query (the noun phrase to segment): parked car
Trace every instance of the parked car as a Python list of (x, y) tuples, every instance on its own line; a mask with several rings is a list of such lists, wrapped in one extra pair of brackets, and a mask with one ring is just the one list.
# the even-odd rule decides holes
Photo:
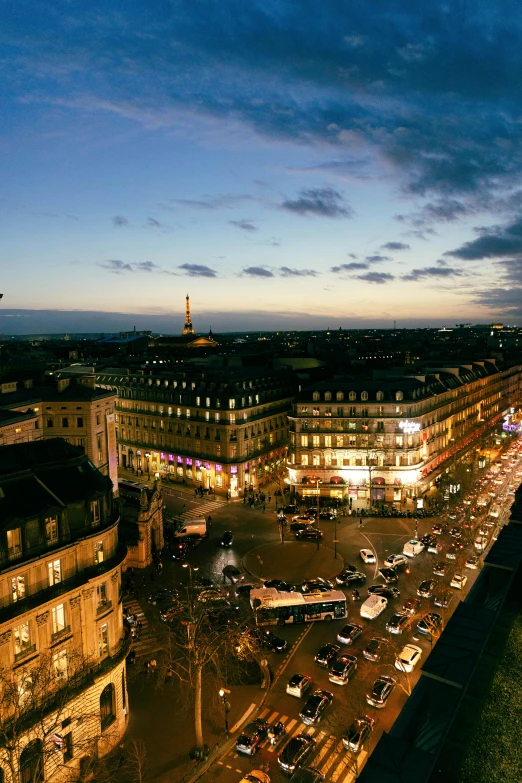
[(401, 566), (406, 566), (408, 563), (408, 558), (403, 554), (392, 554), (384, 561), (383, 566), (385, 568), (397, 568)]
[(350, 679), (354, 676), (357, 669), (357, 658), (352, 655), (343, 655), (335, 660), (330, 668), (329, 679), (333, 684), (344, 685), (348, 683)]
[(371, 692), (366, 695), (366, 700), (369, 705), (378, 708), (383, 708), (391, 694), (396, 684), (396, 680), (393, 678), (382, 674), (375, 682)]
[(274, 588), (281, 592), (290, 592), (294, 589), (289, 583), (283, 580), (277, 579), (273, 579), (264, 581), (263, 586), (266, 588)]
[(293, 514), (298, 514), (299, 510), (297, 505), (295, 504), (287, 504), (282, 509), (284, 514), (292, 515)]
[(422, 648), (412, 644), (406, 644), (403, 648), (395, 660), (395, 666), (398, 670), (409, 673), (412, 672), (416, 665), (420, 660), (422, 656)]
[(290, 530), (294, 532), (303, 530), (309, 528), (313, 524), (311, 520), (307, 518), (304, 520), (301, 518), (295, 518), (297, 519), (290, 524)]
[(229, 547), (232, 545), (233, 541), (233, 535), (232, 531), (228, 530), (226, 530), (223, 534), (221, 540), (221, 546), (225, 547)]
[(474, 541), (474, 548), (478, 554), (482, 554), (487, 546), (487, 539), (485, 536), (477, 535)]
[(324, 533), (315, 527), (309, 527), (295, 532), (296, 539), (301, 540), (311, 540), (315, 541), (322, 538)]
[(449, 591), (444, 591), (434, 596), (433, 601), (434, 605), (442, 608), (447, 609), (453, 599), (454, 594)]
[(344, 569), (341, 573), (337, 575), (336, 580), (337, 584), (341, 586), (363, 584), (366, 580), (366, 574), (358, 571), (353, 571)]
[(363, 628), (362, 626), (354, 623), (350, 623), (345, 625), (337, 635), (337, 639), (341, 644), (350, 645), (362, 634)]
[(391, 633), (396, 635), (401, 634), (406, 630), (408, 630), (411, 626), (411, 614), (404, 612), (399, 612), (392, 615), (386, 625), (386, 630)]
[(333, 695), (331, 692), (324, 690), (317, 690), (311, 695), (298, 716), (305, 725), (314, 725), (319, 723), (325, 710), (330, 706), (333, 700)]
[(468, 577), (463, 574), (454, 574), (454, 575), (450, 583), (450, 587), (457, 589), (463, 589), (467, 582)]
[(370, 549), (364, 548), (360, 550), (360, 556), (365, 564), (376, 564), (376, 557), (374, 552)]
[(171, 600), (177, 595), (176, 591), (166, 588), (161, 588), (151, 592), (148, 597), (148, 602), (153, 605), (161, 604)]
[(278, 764), (285, 773), (292, 775), (297, 767), (301, 766), (313, 750), (315, 745), (316, 741), (313, 737), (309, 735), (300, 734), (295, 737), (292, 737), (280, 753), (278, 757)]
[(368, 588), (368, 595), (379, 595), (388, 599), (392, 599), (400, 597), (400, 590), (396, 587), (384, 584), (386, 585), (374, 585)]
[(429, 612), (417, 623), (417, 630), (424, 635), (437, 635), (442, 628), (442, 618), (440, 614), (433, 612)]
[(160, 619), (164, 622), (171, 622), (178, 617), (183, 611), (183, 605), (175, 599), (172, 602), (162, 607), (160, 611)]
[(330, 643), (323, 646), (319, 649), (314, 658), (316, 664), (325, 668), (328, 668), (332, 662), (336, 657), (340, 650), (340, 645)]
[(417, 596), (425, 598), (430, 598), (436, 585), (435, 580), (424, 580), (419, 586), (417, 590)]
[(322, 512), (318, 515), (320, 520), (331, 521), (335, 521), (337, 517), (337, 515), (332, 512), (328, 511), (324, 511), (326, 512)]
[(310, 688), (312, 681), (310, 676), (305, 674), (294, 674), (289, 681), (286, 687), (287, 694), (294, 696), (297, 698), (302, 698), (309, 688)]
[(449, 564), (444, 561), (440, 561), (435, 564), (433, 571), (434, 575), (440, 576), (444, 576), (449, 568)]
[(354, 720), (342, 739), (343, 747), (355, 754), (359, 753), (365, 743), (369, 738), (374, 728), (375, 720), (369, 716), (364, 715)]
[(398, 576), (396, 570), (393, 568), (386, 568), (384, 567), (379, 570), (379, 574), (380, 574), (387, 584), (390, 584), (398, 582)]
[(388, 640), (381, 637), (375, 637), (370, 640), (366, 646), (363, 651), (363, 655), (366, 659), (374, 662), (378, 661), (385, 650), (388, 644)]
[(267, 736), (269, 727), (269, 723), (263, 720), (259, 719), (248, 724), (238, 738), (235, 747), (237, 752), (252, 756), (256, 753), (258, 748), (261, 743)]

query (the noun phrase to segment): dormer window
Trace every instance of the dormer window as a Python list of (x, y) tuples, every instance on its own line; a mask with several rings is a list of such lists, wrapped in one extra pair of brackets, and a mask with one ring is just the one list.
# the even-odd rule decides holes
[(324, 397), (325, 401), (329, 401), (332, 399), (332, 395), (330, 391), (326, 391), (324, 395)]
[(377, 391), (376, 396), (377, 401), (382, 401), (384, 398), (384, 393), (381, 391)]
[(397, 391), (395, 397), (397, 401), (402, 401), (403, 399), (403, 392), (401, 391)]
[(351, 401), (355, 401), (356, 399), (356, 392), (354, 391), (350, 391), (349, 394), (349, 400)]
[(316, 392), (313, 392), (313, 401), (319, 401), (320, 399), (320, 394), (318, 391), (314, 391)]
[(366, 391), (362, 391), (361, 394), (361, 400), (363, 401), (367, 401), (368, 399), (368, 392)]
[(339, 401), (340, 401), (344, 400), (344, 393), (342, 392), (337, 392), (336, 395), (336, 400)]

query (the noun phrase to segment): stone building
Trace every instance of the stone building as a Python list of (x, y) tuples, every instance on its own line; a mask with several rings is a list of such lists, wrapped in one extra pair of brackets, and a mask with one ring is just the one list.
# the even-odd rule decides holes
[(233, 498), (247, 486), (258, 487), (276, 473), (285, 470), (288, 424), (287, 418), (297, 387), (294, 376), (286, 370), (274, 370), (267, 368), (212, 368), (192, 366), (186, 369), (166, 372), (149, 368), (134, 372), (124, 368), (98, 373), (97, 382), (100, 387), (118, 395), (116, 406), (117, 418), (118, 464), (137, 473), (174, 480), (230, 493)]
[(288, 462), (290, 482), (303, 496), (321, 496), (349, 499), (354, 509), (367, 507), (381, 501), (400, 502), (408, 498), (420, 497), (433, 483), (436, 477), (454, 461), (457, 454), (480, 442), (480, 436), (502, 421), (512, 408), (519, 409), (521, 401), (520, 387), (522, 367), (516, 366), (500, 372), (491, 360), (461, 366), (433, 369), (414, 376), (377, 379), (335, 378), (301, 390), (294, 403), (290, 421), (290, 440)]
[(0, 715), (0, 780), (24, 783), (51, 780), (69, 780), (83, 771), (93, 757), (102, 756), (117, 743), (125, 731), (128, 714), (125, 662), (128, 644), (124, 638), (121, 596), (121, 569), (127, 550), (118, 540), (118, 515), (115, 510), (111, 481), (94, 466), (82, 450), (60, 439), (51, 439), (0, 447), (0, 682), (3, 706)]
[(151, 564), (155, 552), (163, 549), (164, 544), (163, 531), (163, 500), (159, 482), (155, 480), (153, 488), (142, 486), (140, 497), (135, 497), (125, 492), (125, 482), (121, 486), (119, 501), (121, 512), (120, 535), (125, 542), (128, 550), (125, 565), (126, 569), (130, 567), (143, 568)]

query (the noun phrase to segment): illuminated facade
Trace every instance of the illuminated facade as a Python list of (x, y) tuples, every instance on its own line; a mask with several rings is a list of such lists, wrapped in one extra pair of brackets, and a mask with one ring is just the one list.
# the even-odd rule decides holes
[[(2, 681), (2, 721), (15, 720), (9, 746), (0, 747), (0, 776), (2, 780), (76, 780), (88, 759), (107, 753), (120, 740), (126, 728), (128, 713), (125, 661), (128, 645), (124, 638), (121, 596), (121, 569), (127, 550), (118, 540), (118, 517), (113, 501), (111, 481), (96, 469), (82, 450), (58, 439), (5, 446), (0, 449), (0, 666)], [(9, 680), (18, 686), (11, 692), (8, 687)]]
[(447, 460), (494, 426), (513, 408), (520, 406), (520, 366), (499, 372), (493, 362), (483, 361), (463, 366), (432, 369), (424, 375), (381, 380), (344, 378), (324, 382), (299, 392), (290, 417), (290, 439), (288, 465), (290, 482), (303, 495), (319, 494), (339, 498), (348, 497), (354, 508), (362, 508), (379, 501), (396, 502), (422, 495), (446, 466)]
[(97, 376), (99, 386), (118, 392), (117, 415), (118, 460), (121, 467), (152, 476), (167, 478), (206, 488), (213, 487), (218, 491), (229, 491), (234, 498), (247, 486), (258, 487), (277, 472), (284, 471), (288, 438), (288, 415), (297, 388), (289, 372), (260, 368), (192, 369), (170, 372), (111, 370)]

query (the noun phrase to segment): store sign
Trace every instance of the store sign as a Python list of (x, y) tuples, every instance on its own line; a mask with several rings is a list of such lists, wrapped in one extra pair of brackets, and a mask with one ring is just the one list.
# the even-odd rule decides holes
[(407, 420), (399, 422), (398, 427), (406, 434), (413, 434), (420, 431), (421, 427), (420, 423)]
[(232, 465), (230, 468), (230, 473), (233, 474), (237, 474), (238, 470), (237, 465)]

